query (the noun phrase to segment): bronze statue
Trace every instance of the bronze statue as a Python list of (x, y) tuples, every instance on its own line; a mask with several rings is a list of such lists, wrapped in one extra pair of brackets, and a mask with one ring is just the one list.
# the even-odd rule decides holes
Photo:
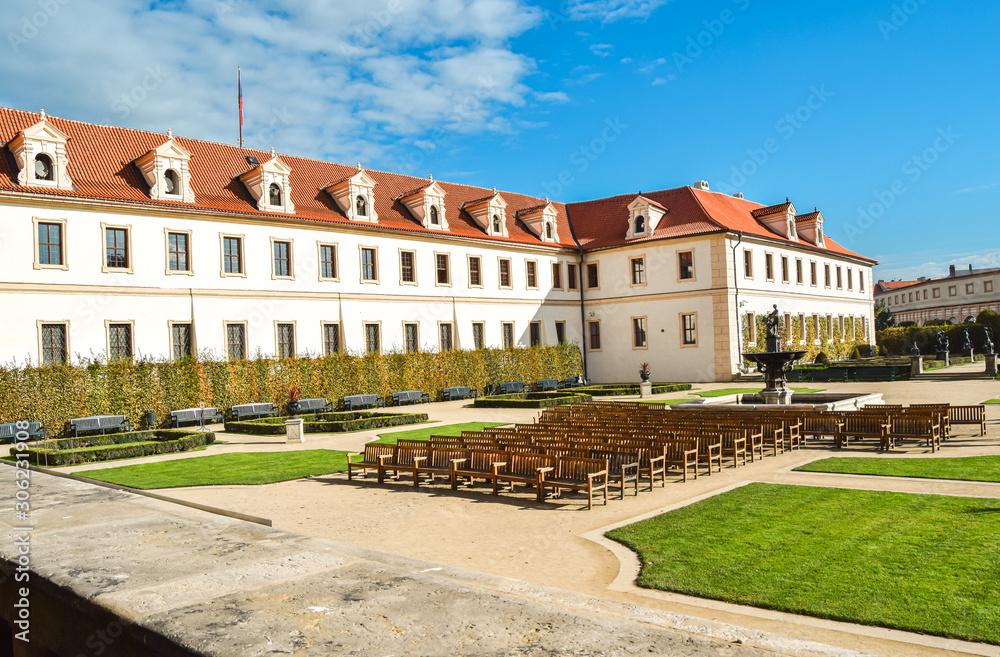
[(765, 317), (766, 333), (766, 352), (776, 352), (780, 351), (780, 339), (778, 333), (780, 325), (779, 315), (777, 305), (774, 303), (772, 312), (768, 313)]

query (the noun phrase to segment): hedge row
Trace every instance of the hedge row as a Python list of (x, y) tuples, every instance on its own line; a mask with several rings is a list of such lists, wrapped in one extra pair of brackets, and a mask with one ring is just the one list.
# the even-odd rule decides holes
[(298, 387), (302, 398), (323, 397), (336, 401), (349, 394), (372, 393), (384, 396), (400, 390), (423, 390), (440, 400), (443, 386), (466, 385), (482, 391), (489, 383), (577, 376), (583, 371), (580, 349), (572, 343), (531, 348), (491, 349), (434, 353), (421, 352), (372, 355), (337, 354), (320, 358), (301, 358), (278, 360), (259, 358), (234, 362), (190, 359), (179, 361), (128, 360), (109, 363), (95, 362), (54, 367), (0, 366), (0, 422), (23, 420), (43, 422), (51, 435), (65, 434), (66, 423), (72, 418), (108, 414), (125, 414), (134, 426), (143, 426), (146, 410), (153, 410), (162, 427), (167, 425), (170, 410), (198, 407), (199, 402), (225, 410), (240, 403), (271, 402), (284, 409), (292, 387)]
[[(427, 422), (429, 418), (425, 413), (372, 413), (350, 412), (348, 413), (328, 413), (311, 416), (302, 416), (305, 433), (330, 433), (359, 431)], [(237, 422), (227, 422), (225, 426), (226, 432), (256, 435), (285, 435), (284, 421), (288, 418), (279, 417)]]
[(990, 327), (993, 334), (994, 347), (998, 346), (1000, 338), (996, 327), (991, 324), (974, 324), (894, 327), (880, 331), (877, 335), (878, 344), (891, 355), (909, 355), (912, 346), (915, 342), (923, 355), (932, 355), (936, 352), (937, 332), (943, 330), (948, 337), (950, 353), (957, 354), (963, 352), (964, 340), (964, 331), (968, 330), (971, 339), (977, 351), (981, 351), (985, 343), (985, 328)]
[[(574, 388), (570, 389), (574, 392), (581, 392), (595, 396), (607, 396), (636, 395), (640, 394), (640, 384), (620, 384), (618, 385), (596, 385)], [(663, 384), (652, 384), (652, 394), (663, 394), (673, 392), (690, 390), (692, 386), (689, 384), (667, 383)]]
[[(139, 436), (133, 433), (133, 438), (150, 438), (133, 442), (97, 445), (73, 449), (51, 448), (43, 447), (51, 443), (61, 444), (68, 441), (47, 441), (38, 443), (23, 452), (33, 461), (53, 466), (106, 461), (188, 451), (213, 443), (215, 439), (214, 434), (198, 432), (178, 437), (173, 436), (166, 438), (159, 437), (163, 432), (141, 432)], [(10, 454), (14, 455), (17, 450), (13, 447)]]
[(541, 409), (553, 406), (590, 402), (594, 398), (590, 395), (579, 393), (576, 388), (573, 392), (541, 393), (516, 393), (477, 398), (472, 406), (479, 408), (518, 408)]

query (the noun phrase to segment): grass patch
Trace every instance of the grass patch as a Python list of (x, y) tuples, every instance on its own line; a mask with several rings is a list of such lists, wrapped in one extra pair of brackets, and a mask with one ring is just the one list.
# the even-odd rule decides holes
[(635, 550), (644, 564), (637, 584), (641, 586), (799, 614), (997, 644), (1000, 638), (1000, 550), (996, 526), (1000, 513), (1000, 500), (765, 484), (753, 484), (608, 533), (609, 537)]
[(463, 431), (479, 431), (489, 427), (500, 426), (504, 423), (484, 422), (470, 422), (464, 423), (452, 424), (407, 431), (382, 434), (378, 434), (378, 439), (370, 442), (378, 444), (384, 444), (395, 445), (399, 439), (426, 440), (433, 436), (460, 436)]
[[(755, 394), (760, 393), (763, 387), (757, 388), (728, 388), (692, 393), (700, 397), (717, 397), (736, 394)], [(794, 393), (813, 393), (822, 392), (825, 390), (805, 387), (791, 388)]]
[(700, 400), (693, 398), (687, 398), (689, 399), (669, 400), (638, 400), (637, 399), (638, 403), (647, 404), (663, 404), (672, 405), (696, 401)]
[(345, 471), (347, 467), (347, 452), (322, 449), (286, 452), (262, 453), (235, 453), (78, 472), (79, 476), (144, 490), (181, 487), (221, 485), (259, 485), (299, 479), (311, 475), (320, 475)]
[(983, 402), (981, 403), (986, 404), (1000, 404), (1000, 399), (991, 399)]
[(796, 471), (921, 478), (992, 482), (1000, 482), (1000, 456), (973, 456), (965, 457), (907, 459), (901, 458), (865, 458), (835, 457), (823, 459), (795, 468)]

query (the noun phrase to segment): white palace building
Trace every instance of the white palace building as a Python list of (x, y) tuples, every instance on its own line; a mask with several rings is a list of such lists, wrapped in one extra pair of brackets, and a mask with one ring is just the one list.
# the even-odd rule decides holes
[(640, 362), (649, 362), (657, 381), (729, 381), (740, 370), (741, 324), (777, 305), (786, 316), (833, 318), (870, 341), (873, 308), (870, 259), (848, 251), (824, 235), (821, 212), (799, 213), (790, 201), (768, 206), (709, 190), (707, 183), (568, 204), (514, 193), (408, 176), (136, 130), (84, 123), (11, 109), (0, 109), (0, 281), (5, 309), (0, 318), (0, 361), (20, 365), (136, 356), (179, 358), (195, 353), (223, 357), (319, 355), (337, 351), (441, 350), (575, 342), (583, 347), (587, 376), (597, 382), (634, 381)]

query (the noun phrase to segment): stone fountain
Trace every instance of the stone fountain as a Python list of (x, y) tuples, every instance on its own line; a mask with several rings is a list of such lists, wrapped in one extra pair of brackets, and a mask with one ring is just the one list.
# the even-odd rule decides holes
[(779, 351), (780, 339), (778, 333), (780, 321), (776, 303), (772, 311), (765, 319), (767, 331), (766, 340), (766, 351), (762, 353), (746, 353), (742, 354), (745, 361), (756, 363), (759, 370), (763, 372), (765, 379), (765, 389), (760, 393), (764, 400), (765, 404), (781, 404), (786, 405), (791, 403), (792, 391), (787, 387), (786, 374), (793, 362), (801, 359), (808, 352), (804, 351)]

